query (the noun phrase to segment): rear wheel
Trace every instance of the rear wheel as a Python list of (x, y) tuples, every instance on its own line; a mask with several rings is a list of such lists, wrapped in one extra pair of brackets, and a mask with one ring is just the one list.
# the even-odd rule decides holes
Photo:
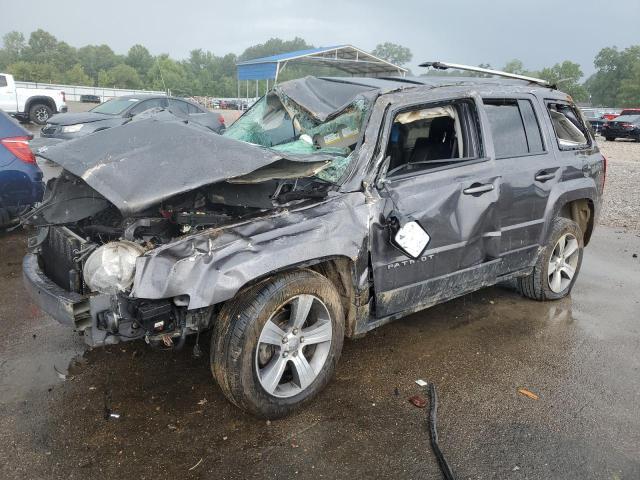
[(546, 247), (539, 255), (538, 260), (532, 272), (527, 276), (518, 279), (518, 286), (521, 293), (526, 297), (537, 300), (550, 300), (563, 298), (569, 294), (578, 276), (583, 256), (583, 234), (577, 223), (567, 218), (557, 217), (553, 222), (552, 227)]
[(615, 137), (607, 136), (605, 137), (606, 141), (615, 141)]
[(344, 330), (344, 318), (339, 296), (334, 286), (326, 277), (308, 269), (276, 276), (238, 294), (235, 299), (227, 303), (218, 317), (212, 338), (211, 363), (212, 372), (226, 397), (237, 406), (253, 414), (267, 418), (276, 418), (286, 415), (315, 396), (328, 382), (333, 374), (342, 349)]
[(47, 104), (36, 103), (30, 107), (29, 112), (29, 119), (34, 123), (40, 125), (44, 125), (51, 116), (53, 112), (51, 108)]

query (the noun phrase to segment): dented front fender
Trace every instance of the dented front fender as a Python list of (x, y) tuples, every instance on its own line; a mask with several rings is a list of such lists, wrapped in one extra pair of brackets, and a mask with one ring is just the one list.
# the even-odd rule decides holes
[(189, 309), (206, 307), (232, 298), (244, 285), (267, 274), (317, 259), (340, 256), (356, 260), (368, 234), (369, 208), (362, 192), (333, 195), (320, 203), (300, 208), (284, 209), (265, 217), (229, 226), (210, 229), (184, 238), (151, 251), (138, 259), (132, 297), (148, 299), (158, 299), (189, 295)]

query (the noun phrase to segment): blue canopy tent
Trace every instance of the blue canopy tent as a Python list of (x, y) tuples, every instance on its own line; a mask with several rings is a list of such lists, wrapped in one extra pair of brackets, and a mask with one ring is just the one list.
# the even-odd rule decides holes
[(383, 76), (405, 76), (408, 70), (404, 68), (377, 57), (365, 51), (350, 45), (338, 45), (340, 46), (325, 47), (296, 51), (244, 61), (237, 63), (238, 95), (239, 97), (240, 81), (247, 80), (247, 97), (248, 95), (248, 83), (252, 80), (256, 80), (256, 97), (258, 89), (258, 81), (267, 80), (267, 90), (270, 80), (277, 82), (279, 74), (284, 70), (289, 63), (312, 65), (329, 66), (343, 71), (351, 75), (376, 77)]

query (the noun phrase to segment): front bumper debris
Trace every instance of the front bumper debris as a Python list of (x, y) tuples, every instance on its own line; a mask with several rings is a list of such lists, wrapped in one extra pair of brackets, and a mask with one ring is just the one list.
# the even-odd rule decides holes
[(45, 312), (51, 316), (57, 321), (63, 324), (72, 326), (80, 330), (84, 330), (91, 325), (90, 308), (88, 297), (72, 292), (63, 289), (47, 277), (39, 266), (37, 254), (27, 254), (23, 260), (23, 276), (24, 286), (34, 302)]

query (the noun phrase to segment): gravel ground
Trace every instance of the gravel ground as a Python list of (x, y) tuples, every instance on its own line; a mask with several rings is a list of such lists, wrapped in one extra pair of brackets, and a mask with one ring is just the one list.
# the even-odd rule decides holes
[(598, 142), (602, 152), (608, 160), (603, 209), (600, 218), (600, 224), (636, 231), (640, 231), (640, 180), (640, 143), (632, 141), (620, 140), (609, 142), (599, 137)]

